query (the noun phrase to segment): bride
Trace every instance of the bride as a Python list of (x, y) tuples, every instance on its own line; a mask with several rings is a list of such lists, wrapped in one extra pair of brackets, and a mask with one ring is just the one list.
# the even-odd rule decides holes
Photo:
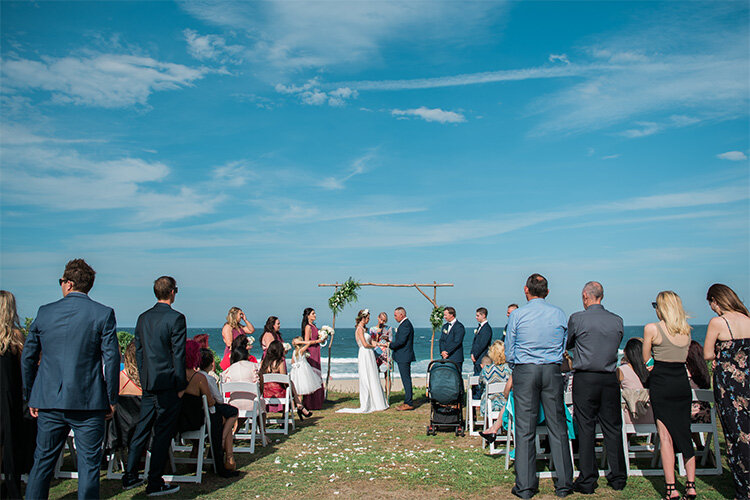
[(359, 311), (356, 320), (355, 338), (359, 346), (358, 361), (359, 383), (359, 392), (360, 408), (346, 408), (336, 411), (344, 413), (367, 413), (384, 410), (388, 408), (380, 381), (379, 374), (373, 348), (385, 346), (373, 342), (366, 328), (370, 318), (369, 309)]

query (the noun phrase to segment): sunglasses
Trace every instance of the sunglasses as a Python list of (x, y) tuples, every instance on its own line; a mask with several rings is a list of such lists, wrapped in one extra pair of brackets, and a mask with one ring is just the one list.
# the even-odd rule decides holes
[(651, 304), (654, 309), (657, 309), (657, 302), (652, 302)]
[(60, 286), (64, 283), (66, 282), (75, 283), (74, 281), (68, 279), (60, 278), (58, 281)]

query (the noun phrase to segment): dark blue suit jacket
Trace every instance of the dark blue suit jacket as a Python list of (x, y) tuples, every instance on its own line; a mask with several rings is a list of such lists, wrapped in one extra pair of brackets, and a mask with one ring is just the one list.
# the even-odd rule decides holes
[(416, 361), (415, 355), (413, 349), (414, 331), (413, 327), (409, 319), (406, 317), (398, 327), (389, 348), (392, 350), (393, 360), (398, 363), (410, 363)]
[(448, 331), (449, 325), (446, 323), (443, 327), (439, 342), (439, 346), (440, 352), (447, 351), (449, 355), (447, 359), (456, 363), (461, 366), (464, 360), (463, 343), (465, 333), (465, 329), (461, 322), (456, 321), (449, 333)]
[(489, 346), (492, 341), (493, 330), (487, 321), (477, 332), (474, 336), (472, 344), (471, 354), (473, 355), (475, 360), (474, 365), (476, 367), (480, 367), (482, 358), (487, 355)]
[(117, 403), (119, 388), (120, 354), (116, 330), (116, 321), (113, 309), (96, 302), (83, 293), (72, 292), (60, 300), (40, 307), (25, 343), (22, 356), (22, 371), (25, 400), (31, 408), (70, 410), (109, 410), (109, 406)]
[(140, 315), (136, 323), (135, 336), (136, 357), (141, 385), (144, 391), (153, 392), (168, 390), (180, 391), (187, 386), (185, 363), (186, 320), (183, 314), (173, 309), (169, 304), (157, 302), (153, 307)]

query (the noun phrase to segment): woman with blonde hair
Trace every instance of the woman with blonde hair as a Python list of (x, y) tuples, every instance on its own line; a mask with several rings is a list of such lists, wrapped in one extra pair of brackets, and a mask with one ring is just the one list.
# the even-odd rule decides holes
[(666, 486), (666, 499), (675, 499), (680, 497), (675, 487), (675, 476), (674, 472), (675, 452), (682, 453), (687, 475), (684, 499), (696, 499), (695, 478), (696, 465), (690, 429), (692, 398), (691, 389), (687, 374), (686, 361), (691, 340), (691, 328), (687, 321), (688, 317), (683, 308), (681, 298), (674, 291), (662, 291), (657, 296), (656, 301), (652, 303), (659, 321), (645, 325), (642, 355), (645, 364), (652, 356), (655, 364), (648, 378), (651, 404), (656, 422), (660, 440), (660, 451)]
[(708, 289), (707, 298), (710, 308), (718, 315), (708, 325), (704, 348), (704, 358), (712, 362), (713, 374), (714, 396), (726, 441), (728, 460), (734, 481), (735, 489), (735, 498), (750, 498), (750, 314), (735, 292), (728, 286), (721, 284), (714, 284)]
[(14, 295), (10, 291), (0, 290), (0, 409), (0, 470), (7, 479), (0, 484), (0, 498), (21, 498), (21, 475), (26, 472), (24, 451), (31, 443), (25, 442), (22, 389), (22, 381), (20, 360), (24, 341), (19, 322)]
[[(482, 389), (480, 412), (482, 416), (485, 416), (488, 396), (487, 389), (491, 383), (505, 383), (506, 385), (503, 393), (493, 394), (489, 396), (493, 411), (499, 411), (503, 409), (507, 403), (508, 396), (512, 388), (512, 371), (506, 362), (504, 341), (496, 340), (488, 347), (488, 355), (483, 358), (482, 363), (482, 369), (479, 376), (479, 384)], [(489, 428), (478, 433), (490, 443), (494, 442), (498, 431), (500, 430), (502, 423), (502, 419), (499, 419)]]
[(120, 372), (120, 376), (119, 395), (142, 396), (142, 390), (140, 384), (139, 372), (137, 367), (135, 341), (131, 340), (124, 352), (123, 359), (124, 368)]
[[(240, 335), (250, 335), (255, 332), (255, 327), (247, 319), (241, 308), (237, 307), (231, 307), (228, 312), (225, 323), (222, 328), (222, 338), (225, 344), (225, 348), (223, 357), (220, 363), (220, 367), (224, 370), (229, 367), (233, 341)], [(258, 362), (254, 357), (253, 362)]]

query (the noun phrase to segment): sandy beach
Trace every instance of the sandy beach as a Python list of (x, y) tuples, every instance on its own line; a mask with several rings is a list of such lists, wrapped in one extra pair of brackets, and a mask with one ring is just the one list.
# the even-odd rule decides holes
[[(350, 393), (358, 393), (359, 389), (359, 378), (349, 378), (345, 379), (330, 379), (329, 390), (333, 392)], [(426, 377), (413, 377), (412, 380), (413, 387), (418, 388), (424, 388), (426, 385)], [(392, 382), (392, 392), (396, 392), (404, 390), (400, 378), (394, 378)], [(384, 388), (384, 383), (381, 379), (381, 383)]]

